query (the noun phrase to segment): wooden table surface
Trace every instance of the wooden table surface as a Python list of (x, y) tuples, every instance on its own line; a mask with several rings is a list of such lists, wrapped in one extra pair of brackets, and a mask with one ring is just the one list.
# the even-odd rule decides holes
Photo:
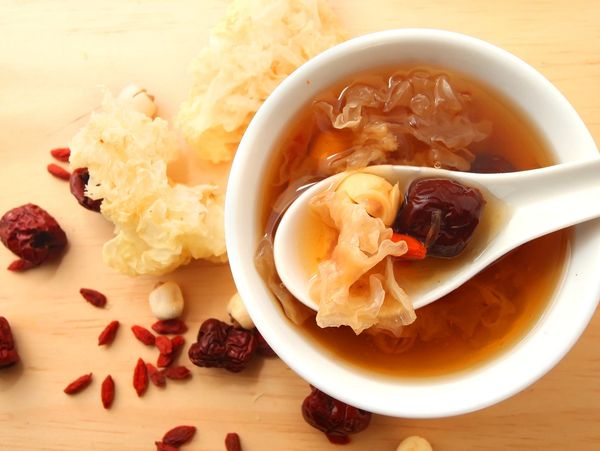
[[(225, 433), (235, 431), (241, 435), (245, 450), (285, 450), (334, 449), (320, 433), (303, 423), (299, 406), (309, 386), (277, 359), (257, 363), (240, 375), (194, 367), (192, 381), (170, 384), (164, 391), (151, 387), (144, 398), (137, 398), (131, 386), (132, 372), (137, 357), (155, 359), (155, 354), (133, 339), (129, 326), (153, 322), (145, 299), (156, 278), (130, 278), (115, 273), (101, 262), (101, 245), (111, 236), (111, 227), (102, 218), (79, 207), (68, 193), (67, 184), (46, 174), (49, 148), (65, 145), (99, 101), (98, 84), (116, 90), (133, 80), (156, 94), (161, 115), (170, 118), (189, 87), (187, 64), (206, 41), (209, 28), (218, 21), (228, 3), (224, 0), (136, 1), (109, 0), (94, 2), (76, 0), (0, 1), (0, 213), (27, 202), (38, 203), (56, 216), (70, 238), (70, 248), (59, 264), (17, 275), (0, 269), (0, 313), (11, 320), (23, 364), (0, 373), (0, 450), (150, 450), (166, 430), (181, 423), (197, 425), (197, 436), (186, 450), (222, 450)], [(600, 137), (600, 2), (595, 0), (471, 1), (336, 0), (331, 3), (352, 35), (394, 27), (435, 27), (468, 33), (505, 48), (541, 70), (568, 98), (599, 141)], [(428, 438), (437, 450), (503, 449), (587, 450), (600, 449), (600, 315), (596, 315), (578, 344), (556, 368), (525, 392), (483, 411), (453, 418), (416, 421), (375, 416), (370, 428), (355, 438), (347, 450), (394, 450), (403, 437), (417, 433)], [(225, 302), (235, 290), (228, 267), (195, 262), (171, 275), (182, 285), (187, 300), (188, 342), (202, 320), (210, 315), (225, 318)], [(82, 286), (94, 287), (109, 294), (109, 308), (100, 311), (83, 302), (77, 291)], [(100, 381), (110, 372), (117, 383), (117, 397), (112, 410), (104, 411), (99, 398)], [(96, 378), (90, 389), (73, 398), (61, 391), (72, 379), (91, 370)], [(115, 342), (108, 350), (95, 345), (100, 329), (115, 318), (123, 324)], [(0, 267), (5, 268), (14, 257), (4, 247), (0, 251)], [(216, 172), (204, 172), (203, 178), (219, 178)]]

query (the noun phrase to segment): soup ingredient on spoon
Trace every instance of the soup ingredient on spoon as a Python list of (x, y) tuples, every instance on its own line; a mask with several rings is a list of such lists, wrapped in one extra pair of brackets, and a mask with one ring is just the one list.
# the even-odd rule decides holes
[(420, 179), (411, 183), (405, 200), (399, 210), (400, 192), (397, 184), (393, 186), (382, 177), (365, 172), (350, 171), (334, 186), (314, 196), (310, 201), (310, 207), (324, 225), (333, 231), (328, 253), (319, 261), (316, 273), (310, 282), (309, 293), (319, 306), (315, 321), (319, 327), (350, 326), (357, 335), (370, 328), (401, 338), (404, 328), (417, 319), (410, 299), (398, 282), (403, 270), (395, 264), (399, 261), (423, 260), (428, 256), (454, 257), (465, 248), (479, 222), (479, 217), (485, 202), (480, 191), (449, 179)]
[(0, 369), (8, 367), (13, 365), (20, 361), (20, 358), (16, 350), (15, 344), (10, 325), (6, 317), (0, 316)]
[(485, 201), (479, 190), (448, 179), (421, 179), (413, 182), (409, 187), (405, 202), (400, 211), (393, 227), (395, 231), (408, 234), (426, 243), (428, 255), (440, 257), (454, 257), (463, 251), (471, 238), (478, 224)]
[[(341, 189), (346, 181), (342, 181), (339, 186), (318, 194), (311, 199), (310, 208), (327, 225), (339, 233), (330, 256), (319, 263), (316, 276), (311, 281), (310, 293), (320, 306), (315, 320), (320, 327), (350, 326), (356, 334), (376, 325), (397, 332), (402, 326), (413, 322), (416, 317), (408, 297), (398, 284), (393, 269), (391, 257), (400, 257), (407, 253), (408, 247), (405, 241), (396, 242), (392, 240), (393, 230), (385, 224), (381, 218), (371, 216), (364, 207), (372, 202), (367, 194), (377, 200), (385, 193), (398, 202), (399, 196), (383, 178), (377, 177), (384, 181), (379, 184), (380, 191), (374, 190), (368, 185), (361, 185), (365, 190), (360, 203), (355, 203), (345, 190)], [(380, 322), (380, 313), (386, 300), (386, 292), (389, 296), (387, 302), (395, 312), (396, 321), (389, 324)], [(382, 262), (384, 267), (379, 270), (371, 271)], [(355, 198), (359, 195), (357, 190), (353, 192)], [(350, 174), (348, 180), (356, 175)]]
[(303, 63), (328, 48), (344, 40), (345, 34), (341, 29), (331, 9), (324, 0), (235, 0), (230, 6), (226, 16), (220, 24), (212, 30), (207, 47), (202, 50), (191, 66), (194, 81), (188, 98), (182, 103), (176, 123), (188, 141), (195, 147), (202, 158), (215, 162), (231, 161), (243, 134), (254, 114), (267, 97), (281, 81)]
[(56, 220), (45, 210), (35, 204), (26, 204), (10, 210), (0, 218), (0, 239), (5, 246), (21, 259), (9, 266), (9, 269), (21, 271), (40, 265), (48, 259), (61, 253), (67, 245), (67, 236)]
[(335, 191), (346, 193), (351, 201), (362, 206), (369, 215), (375, 218), (380, 218), (386, 226), (390, 226), (396, 217), (400, 201), (400, 192), (398, 184), (392, 185), (385, 179), (376, 175), (362, 172), (352, 173), (342, 181)]
[(130, 110), (107, 95), (101, 111), (93, 113), (88, 123), (72, 140), (70, 162), (74, 168), (87, 168), (89, 175), (84, 195), (94, 200), (102, 199), (101, 214), (115, 225), (115, 237), (103, 245), (102, 255), (105, 263), (122, 273), (133, 275), (146, 274), (161, 275), (199, 258), (221, 261), (226, 259), (223, 221), (224, 195), (218, 187), (213, 185), (187, 186), (171, 182), (167, 174), (167, 163), (178, 156), (179, 148), (177, 137), (164, 120), (157, 118), (153, 120), (144, 114)]
[(149, 294), (149, 304), (153, 315), (160, 320), (165, 320), (174, 319), (180, 317), (183, 311), (184, 305), (184, 299), (179, 285), (173, 281), (169, 281), (165, 282), (159, 282)]

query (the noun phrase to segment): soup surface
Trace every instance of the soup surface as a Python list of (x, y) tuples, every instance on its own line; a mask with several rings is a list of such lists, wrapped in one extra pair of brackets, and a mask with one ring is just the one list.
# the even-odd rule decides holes
[[(503, 172), (536, 168), (553, 164), (552, 157), (539, 133), (518, 109), (496, 92), (459, 73), (434, 67), (412, 67), (381, 68), (352, 77), (322, 93), (301, 111), (282, 140), (265, 187), (264, 224), (267, 237), (271, 236), (281, 213), (304, 185), (345, 169), (385, 163), (426, 165), (473, 172)], [(319, 328), (314, 317), (297, 305), (300, 315), (290, 314), (290, 307), (284, 310), (306, 335), (328, 349), (332, 357), (362, 368), (397, 377), (437, 376), (463, 370), (482, 363), (508, 349), (534, 326), (552, 295), (561, 276), (568, 249), (569, 231), (560, 231), (521, 246), (445, 297), (417, 311), (417, 321), (403, 329), (401, 337), (366, 331), (357, 336), (349, 327)], [(419, 262), (398, 262), (394, 271), (405, 279), (424, 277), (433, 272), (440, 272), (451, 260), (429, 258)], [(308, 228), (301, 242), (308, 260), (307, 269), (313, 271), (328, 245), (330, 236)], [(429, 110), (449, 99), (458, 101), (458, 106), (440, 121)], [(342, 111), (350, 112), (346, 119), (360, 121), (361, 126), (337, 128), (334, 119)], [(358, 119), (355, 111), (343, 108), (358, 97), (363, 106)], [(421, 127), (420, 120), (425, 121), (428, 135), (424, 137), (406, 128)], [(468, 263), (469, 247), (460, 258), (460, 264)], [(448, 123), (455, 124), (459, 131), (456, 140)], [(489, 230), (495, 224), (480, 224)], [(390, 105), (390, 93), (396, 97)], [(372, 102), (369, 96), (380, 97)]]

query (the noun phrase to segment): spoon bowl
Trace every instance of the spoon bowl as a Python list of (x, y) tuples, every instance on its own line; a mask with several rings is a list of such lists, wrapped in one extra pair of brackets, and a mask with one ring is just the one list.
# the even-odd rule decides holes
[[(509, 251), (528, 241), (569, 226), (600, 217), (600, 157), (533, 170), (498, 174), (483, 174), (452, 171), (432, 168), (392, 165), (371, 166), (362, 171), (383, 177), (392, 184), (399, 183), (400, 187), (408, 187), (412, 181), (423, 178), (445, 178), (479, 189), (487, 202), (479, 225), (472, 240), (462, 254), (455, 259), (446, 260), (446, 268), (434, 277), (425, 277), (411, 282), (409, 276), (403, 280), (403, 287), (411, 299), (415, 309), (426, 306), (454, 290)], [(304, 191), (289, 207), (282, 218), (274, 238), (274, 258), (277, 271), (283, 283), (296, 298), (313, 310), (318, 311), (318, 305), (309, 294), (310, 280), (315, 270), (308, 265), (304, 250), (311, 248), (310, 239), (319, 239), (318, 225), (320, 220), (310, 211), (309, 202), (316, 194), (330, 188), (348, 174), (340, 173), (314, 184)], [(318, 230), (307, 235), (306, 230)]]

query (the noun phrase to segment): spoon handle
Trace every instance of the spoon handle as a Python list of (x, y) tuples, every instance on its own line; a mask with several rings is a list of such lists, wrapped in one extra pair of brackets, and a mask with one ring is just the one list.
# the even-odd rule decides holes
[(515, 173), (509, 177), (505, 174), (487, 186), (491, 193), (503, 199), (507, 205), (513, 212), (511, 220), (504, 232), (511, 248), (538, 237), (600, 216), (600, 157), (589, 160), (563, 164), (535, 170)]

